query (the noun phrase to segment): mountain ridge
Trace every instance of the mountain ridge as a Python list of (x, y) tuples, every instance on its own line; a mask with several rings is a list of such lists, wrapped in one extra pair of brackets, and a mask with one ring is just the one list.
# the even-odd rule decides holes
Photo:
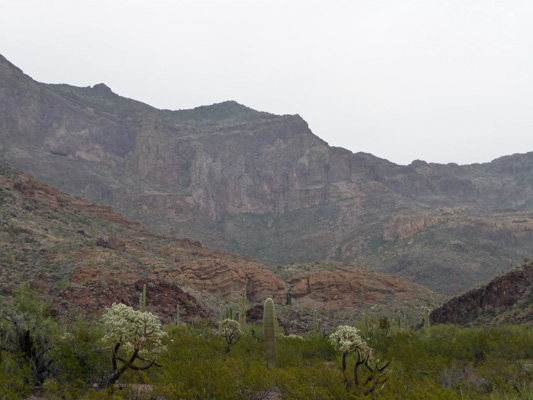
[(455, 294), (487, 281), (500, 272), (502, 266), (530, 255), (533, 236), (530, 220), (533, 203), (533, 153), (502, 157), (488, 163), (463, 166), (415, 161), (407, 166), (401, 166), (368, 154), (331, 146), (311, 132), (307, 123), (298, 115), (279, 116), (253, 110), (231, 101), (189, 110), (161, 110), (108, 92), (101, 87), (71, 89), (68, 85), (39, 84), (15, 69), (3, 67), (0, 71), (0, 159), (32, 174), (50, 184), (94, 202), (111, 205), (126, 215), (161, 233), (200, 240), (210, 247), (248, 255), (273, 265), (329, 259), (356, 263), (363, 267), (407, 277), (443, 293)]

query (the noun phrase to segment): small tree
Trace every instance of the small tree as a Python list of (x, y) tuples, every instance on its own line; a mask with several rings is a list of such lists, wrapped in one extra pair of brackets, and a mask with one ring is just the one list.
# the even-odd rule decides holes
[[(167, 334), (161, 330), (161, 325), (157, 317), (149, 312), (141, 312), (123, 304), (118, 304), (114, 303), (111, 308), (106, 308), (102, 317), (102, 321), (108, 330), (108, 332), (102, 340), (111, 344), (113, 374), (108, 379), (107, 386), (113, 385), (128, 368), (135, 370), (146, 370), (153, 366), (162, 367), (162, 364), (157, 364), (157, 353), (166, 349), (160, 340)], [(134, 365), (137, 360), (144, 362), (144, 365)], [(118, 368), (117, 361), (121, 361), (122, 367)]]
[(241, 329), (239, 322), (231, 319), (225, 319), (219, 322), (219, 332), (221, 336), (225, 338), (226, 342), (226, 352), (230, 352), (230, 346), (237, 343), (240, 339), (244, 333)]
[[(390, 371), (386, 371), (390, 361), (383, 366), (379, 368), (379, 360), (375, 360), (375, 366), (370, 365), (373, 360), (373, 349), (367, 346), (366, 342), (362, 339), (357, 328), (345, 325), (339, 327), (329, 337), (330, 342), (336, 350), (342, 352), (342, 368), (345, 379), (345, 383), (347, 390), (351, 386), (346, 376), (346, 359), (349, 353), (354, 353), (358, 356), (353, 371), (355, 387), (360, 387), (365, 395), (372, 393), (381, 385), (381, 389), (390, 376)], [(362, 383), (359, 379), (359, 373), (358, 368), (363, 364), (370, 373)]]
[(42, 301), (37, 293), (30, 290), (29, 285), (25, 284), (17, 289), (15, 299), (8, 299), (0, 307), (0, 350), (11, 354), (18, 368), (23, 371), (26, 364), (29, 368), (30, 376), (26, 377), (30, 385), (35, 386), (41, 385), (47, 377), (51, 375), (55, 363), (52, 353), (58, 330), (58, 325), (50, 316), (50, 305)]

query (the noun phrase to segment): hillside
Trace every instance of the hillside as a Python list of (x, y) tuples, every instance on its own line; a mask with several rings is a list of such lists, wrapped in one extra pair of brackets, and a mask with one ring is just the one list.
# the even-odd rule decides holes
[(32, 288), (54, 299), (59, 313), (79, 308), (86, 313), (98, 313), (115, 301), (137, 306), (143, 284), (147, 285), (147, 306), (167, 323), (175, 318), (176, 304), (180, 305), (183, 321), (196, 316), (207, 317), (217, 315), (221, 303), (232, 308), (245, 288), (250, 306), (272, 297), (279, 306), (289, 302), (293, 305), (327, 311), (342, 309), (358, 315), (368, 309), (385, 312), (395, 310), (407, 313), (416, 312), (424, 305), (433, 304), (442, 299), (426, 288), (403, 279), (345, 265), (329, 265), (325, 278), (310, 266), (295, 266), (279, 267), (277, 276), (263, 264), (250, 258), (205, 248), (199, 242), (153, 234), (137, 223), (118, 214), (110, 207), (95, 205), (41, 183), (30, 176), (0, 163), (0, 291), (8, 296), (20, 282), (28, 282)]
[(465, 166), (432, 164), (417, 160), (408, 166), (400, 166), (368, 154), (332, 147), (312, 133), (304, 119), (297, 115), (276, 115), (256, 111), (232, 101), (180, 111), (159, 110), (136, 101), (120, 97), (104, 84), (84, 88), (37, 83), (0, 55), (0, 159), (35, 176), (46, 183), (99, 204), (110, 205), (121, 213), (160, 234), (191, 238), (210, 247), (248, 256), (274, 267), (279, 264), (304, 263), (326, 260), (337, 261), (407, 278), (441, 293), (456, 294), (492, 279), (505, 266), (530, 255), (533, 236), (533, 153), (503, 157), (490, 163)]
[(497, 277), (487, 284), (469, 291), (448, 301), (440, 307), (432, 311), (430, 315), (430, 322), (438, 324), (452, 323), (464, 326), (490, 324), (520, 324), (528, 326), (533, 325), (533, 261), (527, 261), (520, 267), (515, 268)]

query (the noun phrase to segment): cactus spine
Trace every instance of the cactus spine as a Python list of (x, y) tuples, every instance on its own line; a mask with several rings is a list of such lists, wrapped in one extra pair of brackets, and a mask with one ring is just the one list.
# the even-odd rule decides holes
[(246, 313), (247, 309), (246, 296), (246, 289), (243, 289), (243, 290), (239, 303), (239, 320), (240, 328), (243, 332), (244, 331), (246, 327)]
[(264, 308), (263, 318), (264, 332), (264, 337), (267, 366), (269, 368), (276, 368), (278, 364), (277, 359), (276, 332), (275, 324), (276, 318), (274, 304), (273, 300), (269, 298), (265, 301)]

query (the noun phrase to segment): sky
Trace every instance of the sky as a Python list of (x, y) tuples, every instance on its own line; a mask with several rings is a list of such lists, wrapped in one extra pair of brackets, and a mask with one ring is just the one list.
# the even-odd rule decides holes
[(467, 164), (487, 162), (504, 155), (533, 152), (533, 0), (353, 0), (349, 1), (277, 0), (167, 0), (0, 0), (0, 53), (38, 82), (91, 86), (103, 82), (116, 93), (164, 109), (186, 109), (232, 100), (257, 110), (278, 114), (298, 114), (307, 121), (311, 130), (330, 145), (367, 153), (404, 165), (418, 159), (430, 162)]

